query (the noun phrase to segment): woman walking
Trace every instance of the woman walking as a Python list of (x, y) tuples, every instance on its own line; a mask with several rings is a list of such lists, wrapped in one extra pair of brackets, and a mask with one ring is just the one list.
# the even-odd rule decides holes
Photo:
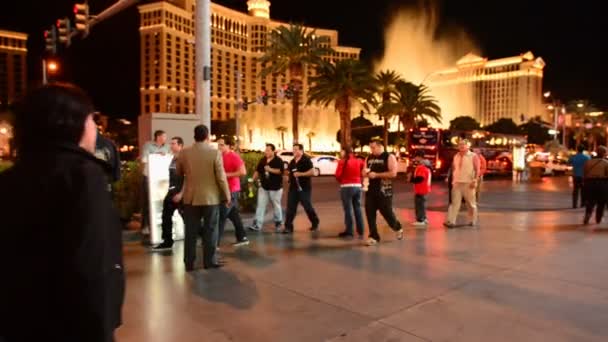
[(361, 175), (364, 168), (364, 162), (355, 156), (350, 146), (345, 146), (341, 152), (341, 159), (337, 167), (335, 176), (340, 184), (340, 190), (345, 218), (345, 230), (339, 234), (339, 238), (351, 238), (354, 236), (353, 231), (353, 222), (352, 217), (354, 212), (355, 219), (358, 237), (363, 239), (364, 226), (361, 207), (362, 185)]

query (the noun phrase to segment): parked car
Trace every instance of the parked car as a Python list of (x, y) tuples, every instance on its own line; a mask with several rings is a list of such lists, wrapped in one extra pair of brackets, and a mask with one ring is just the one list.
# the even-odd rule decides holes
[(560, 159), (552, 159), (545, 162), (545, 167), (544, 174), (547, 175), (562, 175), (567, 173), (568, 172), (572, 171), (572, 167), (568, 162), (568, 161)]
[(331, 175), (335, 175), (336, 170), (339, 160), (339, 159), (334, 156), (324, 155), (321, 155), (312, 157), (312, 161), (314, 169), (314, 176)]
[(487, 160), (486, 170), (486, 174), (503, 175), (511, 173), (513, 170), (513, 163), (511, 155), (506, 153), (502, 153), (491, 159)]

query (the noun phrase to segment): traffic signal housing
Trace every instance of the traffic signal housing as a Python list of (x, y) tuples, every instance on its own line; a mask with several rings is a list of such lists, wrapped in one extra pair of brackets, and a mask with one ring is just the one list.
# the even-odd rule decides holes
[(67, 18), (59, 19), (57, 21), (57, 27), (59, 39), (59, 42), (66, 45), (66, 47), (69, 47), (71, 43), (71, 24), (69, 18), (65, 17)]
[(57, 29), (55, 26), (51, 26), (49, 30), (45, 30), (44, 32), (45, 44), (45, 49), (48, 53), (55, 54), (57, 53), (57, 46), (58, 40), (57, 33)]
[(79, 32), (86, 36), (89, 32), (89, 6), (86, 2), (82, 4), (75, 4), (73, 9), (75, 17), (75, 29)]

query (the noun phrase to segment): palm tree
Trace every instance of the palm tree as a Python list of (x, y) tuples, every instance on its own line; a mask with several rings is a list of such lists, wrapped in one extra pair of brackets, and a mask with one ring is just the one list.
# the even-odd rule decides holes
[(433, 96), (429, 95), (429, 89), (424, 85), (416, 85), (410, 82), (401, 81), (396, 84), (393, 96), (390, 101), (382, 104), (378, 110), (379, 114), (384, 116), (395, 112), (399, 119), (405, 130), (409, 127), (414, 127), (417, 121), (422, 120), (441, 122), (441, 110), (437, 103), (437, 101)]
[(285, 149), (285, 137), (284, 139), (285, 134), (288, 130), (288, 128), (284, 126), (280, 126), (275, 129), (279, 132), (281, 138), (282, 148), (283, 149)]
[(372, 75), (368, 68), (358, 60), (347, 59), (336, 62), (335, 64), (330, 64), (320, 67), (316, 76), (312, 78), (312, 84), (308, 93), (308, 103), (317, 103), (326, 107), (333, 103), (336, 111), (338, 111), (340, 116), (340, 141), (343, 146), (351, 146), (351, 112), (353, 101), (358, 101), (365, 105), (365, 103), (374, 103), (375, 83)]
[[(395, 92), (397, 83), (404, 81), (401, 76), (397, 72), (393, 70), (385, 70), (379, 72), (375, 77), (377, 85), (378, 94), (380, 98), (379, 105), (382, 105), (390, 102), (393, 94)], [(381, 115), (384, 121), (384, 131), (383, 135), (384, 145), (387, 146), (388, 144), (388, 136), (389, 120), (397, 113), (392, 113), (385, 110)]]
[(329, 37), (325, 36), (317, 36), (314, 30), (310, 30), (300, 25), (291, 24), (287, 27), (281, 26), (271, 32), (270, 38), (270, 43), (265, 53), (260, 59), (263, 68), (259, 76), (264, 78), (270, 75), (285, 75), (288, 71), (291, 82), (291, 86), (293, 91), (292, 102), (292, 130), (294, 143), (299, 141), (299, 137), (298, 122), (299, 118), (300, 96), (305, 67), (315, 67), (324, 63), (322, 57), (330, 54), (334, 51), (329, 46)]
[(308, 140), (309, 148), (309, 152), (313, 151), (312, 150), (312, 138), (316, 136), (316, 133), (311, 131), (309, 132), (308, 132), (306, 136), (307, 136)]

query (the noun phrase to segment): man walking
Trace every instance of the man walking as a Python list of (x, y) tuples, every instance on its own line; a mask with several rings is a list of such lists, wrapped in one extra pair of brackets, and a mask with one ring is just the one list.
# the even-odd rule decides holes
[(174, 241), (173, 240), (173, 216), (176, 209), (181, 215), (181, 202), (174, 202), (174, 197), (181, 192), (183, 184), (183, 177), (177, 174), (176, 166), (178, 157), (183, 148), (184, 143), (182, 137), (173, 137), (170, 144), (170, 148), (173, 155), (173, 158), (169, 166), (169, 188), (166, 196), (163, 202), (162, 221), (162, 236), (163, 242), (152, 249), (154, 251), (163, 251), (172, 249)]
[(584, 175), (584, 166), (586, 162), (591, 158), (584, 154), (584, 147), (582, 144), (577, 146), (577, 153), (570, 158), (570, 162), (573, 168), (573, 183), (572, 202), (572, 206), (574, 209), (578, 208), (579, 197), (580, 195), (581, 207), (585, 207), (585, 199), (586, 201), (585, 191), (583, 183)]
[[(183, 199), (184, 206), (185, 232), (184, 261), (187, 272), (194, 271), (194, 263), (196, 256), (196, 246), (197, 236), (201, 233), (203, 241), (203, 263), (205, 269), (221, 267), (216, 258), (217, 234), (220, 205), (230, 206), (230, 192), (221, 154), (218, 150), (211, 146), (209, 142), (209, 129), (204, 125), (200, 125), (194, 128), (195, 144), (191, 147), (184, 149), (177, 160), (177, 174), (185, 177), (185, 183), (182, 190), (174, 199), (177, 203)], [(203, 219), (203, 227), (200, 226)]]
[(260, 186), (257, 193), (257, 203), (255, 219), (249, 229), (256, 231), (262, 230), (267, 205), (270, 202), (273, 208), (273, 216), (276, 233), (281, 229), (283, 214), (281, 204), (281, 200), (283, 192), (283, 185), (284, 163), (275, 153), (276, 149), (273, 144), (266, 144), (264, 155), (259, 162), (253, 176), (253, 181), (259, 181)]
[(218, 147), (222, 154), (224, 168), (228, 182), (231, 195), (231, 206), (221, 208), (217, 243), (219, 247), (224, 231), (226, 220), (229, 219), (233, 224), (235, 230), (236, 242), (232, 246), (237, 247), (244, 246), (249, 244), (239, 211), (239, 197), (241, 189), (241, 181), (240, 177), (247, 174), (244, 162), (238, 154), (233, 151), (234, 145), (233, 141), (221, 138), (217, 140)]
[(370, 178), (368, 190), (365, 197), (365, 208), (369, 229), (369, 238), (367, 242), (368, 247), (375, 245), (380, 241), (380, 237), (377, 226), (376, 217), (378, 210), (384, 218), (392, 230), (396, 232), (396, 236), (398, 240), (403, 239), (403, 229), (393, 210), (393, 190), (392, 179), (397, 178), (397, 162), (395, 156), (385, 151), (382, 141), (375, 140), (370, 143), (371, 154), (366, 161), (366, 167), (363, 171), (363, 176)]
[(293, 149), (294, 159), (290, 162), (288, 167), (289, 179), (289, 185), (287, 211), (285, 223), (285, 228), (281, 233), (288, 234), (292, 234), (294, 230), (293, 222), (296, 216), (298, 203), (301, 203), (312, 225), (310, 231), (314, 232), (319, 230), (319, 219), (311, 203), (312, 191), (311, 178), (314, 174), (313, 164), (310, 158), (304, 154), (304, 148), (302, 144), (294, 144)]
[(150, 154), (156, 154), (165, 155), (170, 153), (169, 147), (166, 143), (167, 135), (163, 130), (158, 130), (154, 132), (154, 141), (146, 143), (142, 148), (141, 157), (141, 163), (143, 176), (142, 191), (143, 202), (142, 205), (142, 219), (141, 224), (143, 235), (149, 235), (150, 232), (149, 227), (149, 194), (148, 171), (148, 158)]
[(468, 210), (468, 226), (476, 226), (477, 222), (477, 208), (475, 192), (480, 174), (480, 164), (478, 156), (474, 153), (470, 151), (470, 145), (468, 141), (463, 139), (459, 142), (458, 146), (459, 152), (454, 156), (452, 164), (452, 194), (451, 203), (448, 210), (448, 215), (447, 222), (443, 224), (448, 228), (455, 228), (457, 218), (462, 202), (463, 197)]

